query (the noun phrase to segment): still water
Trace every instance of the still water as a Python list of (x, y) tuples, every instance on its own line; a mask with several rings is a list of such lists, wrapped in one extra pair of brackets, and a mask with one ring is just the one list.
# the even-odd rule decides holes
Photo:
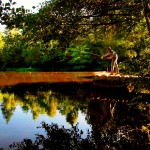
[[(82, 137), (86, 139), (87, 131), (98, 131), (102, 134), (108, 137), (110, 133), (108, 132), (115, 129), (115, 133), (111, 133), (111, 136), (117, 135), (117, 139), (121, 139), (123, 136), (126, 140), (132, 138), (132, 141), (136, 143), (142, 137), (142, 148), (148, 148), (148, 144), (150, 140), (149, 130), (150, 124), (150, 107), (148, 90), (149, 85), (145, 87), (141, 85), (142, 89), (145, 89), (146, 93), (140, 93), (130, 92), (132, 86), (133, 89), (133, 82), (128, 83), (128, 88), (126, 87), (107, 85), (100, 86), (93, 84), (92, 77), (98, 74), (98, 72), (76, 72), (67, 73), (59, 72), (55, 73), (45, 72), (22, 73), (8, 72), (1, 72), (0, 75), (0, 148), (7, 150), (9, 149), (9, 145), (15, 142), (21, 142), (23, 139), (27, 138), (35, 140), (35, 134), (39, 133), (41, 134), (45, 134), (44, 130), (37, 128), (41, 123), (43, 121), (49, 124), (55, 123), (66, 128), (70, 128), (78, 123), (79, 129), (83, 131)], [(112, 143), (105, 143), (105, 148), (111, 146)], [(114, 142), (119, 141), (114, 138)]]

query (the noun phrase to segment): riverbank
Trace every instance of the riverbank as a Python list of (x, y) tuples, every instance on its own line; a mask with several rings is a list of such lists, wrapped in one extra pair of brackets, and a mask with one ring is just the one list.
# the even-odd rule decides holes
[[(49, 84), (58, 83), (77, 83), (81, 84), (86, 83), (91, 83), (95, 85), (95, 86), (113, 88), (127, 88), (129, 92), (131, 92), (135, 90), (135, 86), (139, 85), (139, 87), (142, 93), (150, 93), (149, 87), (149, 79), (144, 79), (137, 76), (125, 75), (118, 74), (116, 75), (110, 75), (110, 72), (103, 71), (99, 71), (93, 72), (94, 71), (88, 72), (12, 72), (14, 71), (8, 72), (9, 71), (5, 72), (0, 72), (0, 86), (7, 86), (19, 84), (23, 84), (40, 83), (51, 83)], [(143, 83), (147, 83), (144, 85), (143, 87)]]

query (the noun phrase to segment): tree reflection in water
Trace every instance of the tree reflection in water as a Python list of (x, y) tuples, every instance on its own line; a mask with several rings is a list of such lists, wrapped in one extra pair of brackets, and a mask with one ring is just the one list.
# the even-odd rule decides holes
[(117, 101), (113, 102), (101, 100), (94, 100), (89, 103), (88, 112), (88, 120), (91, 125), (92, 123), (92, 128), (93, 132), (92, 133), (95, 140), (96, 145), (102, 150), (109, 149), (125, 150), (128, 149), (148, 150), (150, 147), (150, 136), (149, 131), (150, 123), (149, 125), (150, 115), (150, 106), (147, 102), (148, 98), (144, 97), (138, 96), (136, 100), (139, 102), (135, 101), (135, 97), (129, 102), (121, 101)]
[[(145, 150), (150, 148), (149, 142), (150, 140), (150, 132), (149, 130), (150, 126), (149, 122), (150, 118), (150, 112), (149, 95), (136, 95), (125, 93), (127, 91), (120, 91), (112, 89), (107, 89), (96, 87), (94, 87), (89, 84), (82, 85), (74, 84), (54, 84), (56, 85), (48, 84), (26, 84), (22, 85), (19, 85), (1, 88), (1, 92), (0, 96), (3, 100), (1, 103), (1, 107), (3, 115), (8, 124), (17, 105), (22, 106), (22, 110), (26, 112), (31, 110), (33, 117), (33, 119), (37, 119), (40, 114), (47, 114), (51, 117), (54, 117), (56, 114), (56, 110), (60, 110), (61, 114), (66, 116), (66, 121), (72, 125), (72, 128), (67, 130), (63, 127), (59, 129), (57, 125), (48, 125), (44, 123), (42, 125), (46, 132), (46, 135), (36, 135), (37, 139), (34, 143), (30, 140), (26, 140), (18, 145), (12, 145), (16, 148), (18, 147), (23, 149), (31, 147), (38, 149), (39, 144), (43, 149), (49, 148), (50, 149), (65, 149), (69, 148), (80, 149), (88, 148), (93, 149), (134, 149)], [(82, 133), (75, 124), (77, 120), (79, 110), (83, 112), (86, 115), (87, 123), (91, 124), (92, 132), (84, 139), (80, 136)]]

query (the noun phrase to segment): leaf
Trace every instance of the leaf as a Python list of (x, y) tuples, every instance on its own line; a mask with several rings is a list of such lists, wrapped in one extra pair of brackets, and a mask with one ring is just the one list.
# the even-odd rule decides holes
[(10, 3), (5, 3), (5, 7), (8, 6), (10, 6)]
[(142, 131), (144, 131), (142, 132), (147, 131), (147, 127), (146, 126), (142, 126)]

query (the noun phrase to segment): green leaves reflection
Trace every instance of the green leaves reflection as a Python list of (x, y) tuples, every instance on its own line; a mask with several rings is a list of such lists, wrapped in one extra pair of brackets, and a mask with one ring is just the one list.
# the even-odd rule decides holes
[(15, 99), (14, 98), (14, 94), (4, 93), (0, 93), (0, 101), (2, 104), (1, 103), (2, 108), (2, 110), (1, 108), (4, 117), (6, 121), (7, 124), (10, 120), (11, 118), (12, 114), (13, 116), (14, 109), (15, 111), (16, 105), (18, 102), (19, 105), (19, 101), (16, 103)]
[[(31, 111), (34, 120), (35, 120), (42, 114), (46, 114), (50, 117), (55, 117), (57, 113), (57, 110), (59, 110), (62, 115), (66, 116), (66, 120), (69, 124), (74, 125), (72, 124), (76, 123), (78, 116), (78, 112), (82, 105), (80, 105), (79, 101), (78, 101), (74, 99), (70, 99), (70, 97), (66, 95), (64, 95), (54, 92), (50, 89), (44, 90), (46, 91), (35, 89), (37, 90), (25, 89), (23, 87), (25, 85), (20, 86), (10, 87), (2, 88), (2, 89), (0, 93), (0, 97), (2, 110), (2, 113), (8, 124), (15, 110), (17, 105), (20, 105), (22, 109), (24, 112), (28, 112)], [(15, 91), (19, 89), (19, 88), (23, 90), (20, 91)]]
[(110, 88), (91, 87), (86, 85), (81, 85), (77, 86), (73, 84), (65, 86), (65, 84), (59, 84), (55, 86), (51, 84), (23, 84), (9, 87), (5, 87), (1, 88), (0, 96), (0, 100), (2, 113), (8, 124), (15, 110), (17, 105), (20, 105), (25, 112), (31, 111), (34, 119), (38, 118), (40, 114), (46, 114), (51, 117), (55, 117), (58, 111), (66, 117), (66, 121), (73, 126), (77, 123), (77, 120), (79, 115), (79, 111), (83, 112), (86, 116), (87, 123), (91, 125), (92, 129), (92, 138), (98, 147), (102, 149), (108, 148), (123, 149), (127, 147), (131, 148), (142, 149), (148, 149), (148, 145), (150, 140), (150, 132), (149, 128), (150, 126), (149, 122), (150, 118), (150, 110), (149, 95), (147, 94), (133, 95), (133, 92), (126, 97), (119, 89), (119, 92), (114, 90)]

